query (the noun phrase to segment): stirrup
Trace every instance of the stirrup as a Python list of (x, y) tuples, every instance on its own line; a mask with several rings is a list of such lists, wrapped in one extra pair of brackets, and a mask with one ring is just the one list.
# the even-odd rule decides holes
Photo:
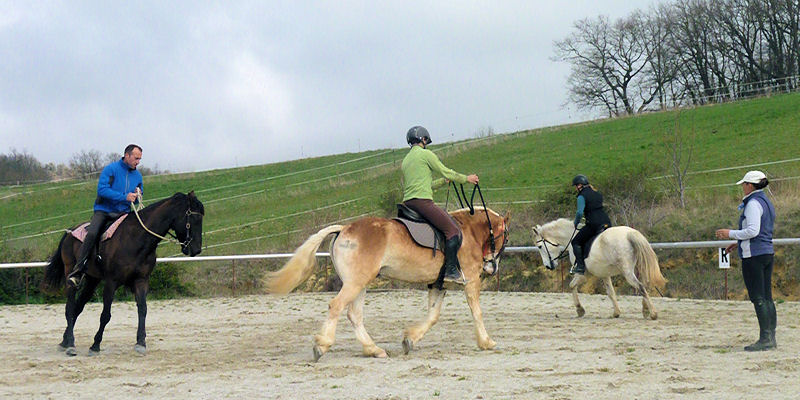
[(569, 273), (569, 274), (573, 275), (575, 274), (584, 275), (586, 271), (585, 266), (584, 267), (583, 271), (577, 271), (577, 263), (571, 267)]
[(443, 281), (455, 283), (463, 285), (466, 285), (468, 282), (460, 268), (456, 270), (459, 272), (458, 273), (458, 277), (450, 276), (449, 277), (446, 273)]
[(85, 273), (81, 273), (80, 276), (70, 274), (72, 275), (68, 277), (67, 278), (67, 286), (77, 289), (81, 284), (84, 280), (85, 276)]

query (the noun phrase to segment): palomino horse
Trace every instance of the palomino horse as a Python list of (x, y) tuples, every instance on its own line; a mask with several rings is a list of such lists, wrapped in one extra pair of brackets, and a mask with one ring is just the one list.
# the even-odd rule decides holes
[[(104, 330), (111, 317), (110, 309), (116, 289), (123, 284), (134, 293), (138, 311), (137, 343), (133, 349), (140, 354), (146, 354), (145, 336), (146, 298), (149, 287), (149, 277), (156, 263), (156, 248), (168, 231), (173, 230), (184, 254), (194, 256), (201, 252), (202, 242), (202, 220), (204, 212), (203, 204), (191, 192), (187, 194), (178, 193), (167, 199), (154, 203), (138, 212), (141, 222), (134, 215), (130, 215), (122, 222), (113, 236), (99, 245), (99, 252), (103, 259), (99, 263), (94, 257), (90, 257), (83, 287), (76, 301), (76, 288), (70, 287), (66, 289), (67, 300), (65, 313), (67, 324), (60, 347), (70, 356), (76, 355), (73, 330), (77, 318), (93, 295), (96, 288), (101, 280), (105, 281), (103, 293), (103, 308), (100, 319), (100, 325), (90, 349), (90, 355), (99, 352)], [(67, 232), (62, 238), (46, 269), (43, 285), (46, 289), (55, 290), (62, 286), (75, 265), (81, 242)]]
[[(642, 293), (643, 317), (657, 320), (657, 314), (645, 287), (658, 286), (662, 287), (667, 283), (660, 270), (657, 258), (648, 241), (638, 230), (624, 226), (615, 226), (607, 229), (597, 236), (585, 261), (587, 271), (603, 280), (607, 294), (611, 300), (614, 308), (613, 317), (619, 317), (620, 311), (611, 277), (622, 274), (630, 285)], [(533, 239), (546, 267), (554, 269), (559, 258), (568, 249), (571, 262), (575, 261), (570, 242), (575, 231), (572, 221), (561, 218), (541, 226), (537, 225), (533, 230)], [(576, 274), (570, 284), (577, 313), (580, 318), (586, 313), (578, 299), (578, 287), (586, 281), (585, 275)]]
[[(316, 266), (315, 253), (328, 235), (337, 234), (330, 245), (333, 264), (344, 286), (329, 304), (329, 315), (319, 334), (314, 337), (314, 357), (317, 361), (334, 343), (336, 326), (343, 310), (348, 309), (347, 315), (362, 346), (364, 355), (376, 357), (387, 357), (387, 353), (374, 343), (363, 324), (363, 309), (367, 284), (378, 276), (414, 283), (430, 283), (436, 280), (445, 257), (439, 251), (434, 258), (430, 249), (417, 246), (402, 223), (389, 219), (366, 217), (346, 226), (336, 225), (326, 227), (308, 238), (296, 251), (291, 259), (279, 270), (265, 276), (265, 284), (269, 293), (286, 294), (308, 279)], [(494, 261), (501, 253), (507, 241), (508, 214), (504, 217), (489, 209), (476, 206), (473, 213), (463, 208), (451, 213), (463, 231), (463, 241), (458, 256), (462, 270), (468, 282), (465, 286), (466, 297), (474, 319), (478, 348), (491, 350), (496, 344), (488, 335), (484, 326), (479, 301), (482, 271), (491, 274), (497, 273)], [(445, 292), (432, 285), (428, 293), (428, 318), (404, 330), (403, 351), (407, 354), (413, 347), (438, 320)], [(489, 220), (495, 232), (490, 236)], [(492, 253), (492, 248), (500, 249)]]

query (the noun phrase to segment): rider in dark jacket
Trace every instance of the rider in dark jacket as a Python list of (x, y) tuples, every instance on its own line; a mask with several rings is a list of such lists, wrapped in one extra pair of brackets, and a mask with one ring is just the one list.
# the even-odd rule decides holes
[(570, 272), (576, 274), (584, 274), (586, 269), (585, 265), (583, 247), (593, 237), (601, 232), (611, 226), (610, 219), (604, 210), (602, 194), (594, 190), (585, 175), (578, 175), (573, 178), (572, 185), (576, 187), (577, 195), (577, 210), (574, 222), (576, 229), (582, 218), (585, 218), (585, 224), (578, 232), (572, 241), (573, 252), (577, 262)]

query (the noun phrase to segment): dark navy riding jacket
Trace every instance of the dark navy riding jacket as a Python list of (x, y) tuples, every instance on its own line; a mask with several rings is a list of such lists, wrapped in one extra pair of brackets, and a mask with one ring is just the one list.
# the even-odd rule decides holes
[[(586, 224), (597, 227), (605, 225), (610, 225), (610, 219), (606, 213), (603, 206), (603, 198), (601, 194), (588, 186), (584, 186), (577, 196), (578, 198), (578, 209), (576, 214), (575, 223), (576, 227), (582, 216), (585, 216), (586, 220)], [(581, 209), (581, 203), (583, 203), (583, 207)]]
[(95, 201), (94, 210), (110, 213), (118, 213), (130, 211), (130, 205), (126, 198), (128, 193), (135, 192), (137, 187), (143, 192), (142, 175), (137, 169), (131, 169), (121, 158), (119, 161), (111, 163), (102, 170), (97, 187), (97, 197)]

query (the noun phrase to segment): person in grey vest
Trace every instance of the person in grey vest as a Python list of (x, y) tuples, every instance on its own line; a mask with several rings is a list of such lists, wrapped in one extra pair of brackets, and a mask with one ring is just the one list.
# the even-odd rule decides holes
[(725, 251), (730, 252), (738, 248), (738, 254), (742, 261), (742, 273), (749, 297), (754, 306), (760, 330), (759, 340), (743, 349), (747, 351), (762, 351), (776, 348), (775, 330), (777, 321), (775, 305), (772, 296), (772, 277), (774, 253), (772, 239), (775, 216), (774, 206), (762, 190), (769, 184), (766, 175), (760, 171), (749, 171), (737, 184), (741, 184), (744, 196), (740, 208), (742, 212), (739, 218), (739, 230), (719, 229), (715, 232), (718, 239), (736, 239), (737, 243), (731, 244)]

